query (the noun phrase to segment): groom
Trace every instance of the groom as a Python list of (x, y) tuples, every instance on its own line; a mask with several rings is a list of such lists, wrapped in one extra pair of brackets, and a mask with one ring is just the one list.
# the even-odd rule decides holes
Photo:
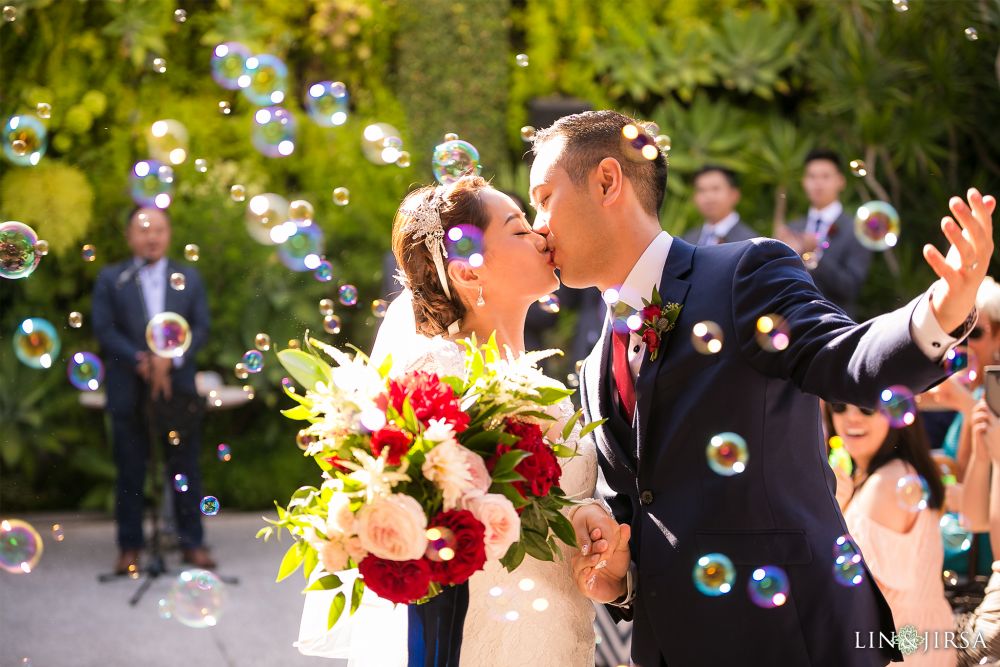
[[(662, 154), (651, 162), (636, 153), (621, 131), (636, 121), (610, 110), (567, 116), (535, 136), (530, 198), (537, 211), (535, 230), (545, 235), (566, 285), (618, 290), (617, 317), (642, 308), (654, 293), (681, 308), (672, 329), (656, 341), (607, 322), (602, 337), (586, 362), (581, 383), (586, 419), (608, 419), (596, 432), (600, 465), (598, 490), (621, 527), (595, 506), (584, 506), (573, 516), (582, 549), (572, 563), (578, 587), (593, 600), (610, 603), (613, 615), (633, 621), (632, 660), (643, 667), (737, 664), (758, 665), (883, 665), (902, 656), (890, 639), (895, 628), (890, 610), (866, 566), (862, 583), (845, 588), (833, 576), (835, 540), (848, 532), (834, 495), (835, 479), (827, 460), (818, 399), (874, 407), (883, 388), (900, 383), (919, 393), (943, 378), (942, 357), (968, 333), (975, 320), (974, 299), (993, 250), (991, 216), (996, 201), (970, 189), (968, 205), (955, 197), (942, 228), (952, 246), (946, 258), (928, 245), (923, 254), (940, 278), (928, 292), (896, 311), (859, 325), (819, 293), (797, 255), (781, 242), (762, 239), (697, 248), (662, 231), (657, 217), (665, 192), (666, 164)], [(733, 562), (736, 576), (728, 593), (711, 597), (696, 590), (692, 575), (700, 556), (722, 552)], [(712, 471), (705, 450), (714, 434), (734, 432), (747, 441), (746, 468)], [(755, 605), (748, 592), (752, 572), (763, 566), (778, 566), (788, 575), (787, 597), (776, 598), (771, 609)], [(780, 351), (768, 351), (755, 337), (759, 317), (778, 314), (787, 324), (788, 345)], [(693, 325), (713, 321), (722, 332), (722, 347), (716, 354), (700, 354), (691, 343)]]

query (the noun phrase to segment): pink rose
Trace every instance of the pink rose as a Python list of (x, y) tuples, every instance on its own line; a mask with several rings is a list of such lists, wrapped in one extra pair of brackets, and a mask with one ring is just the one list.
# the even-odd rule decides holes
[(386, 560), (401, 561), (414, 560), (422, 557), (427, 547), (426, 531), (427, 527), (427, 519), (419, 503), (412, 497), (400, 494), (394, 494), (376, 500), (372, 503), (363, 507), (358, 513), (356, 527), (361, 547), (373, 555)]
[(512, 544), (520, 539), (520, 519), (511, 501), (501, 494), (489, 494), (475, 495), (471, 494), (462, 500), (462, 507), (472, 512), (473, 516), (485, 526), (485, 533), (484, 540), (487, 559), (496, 560), (504, 555)]
[(343, 542), (339, 539), (327, 540), (323, 545), (319, 553), (320, 561), (324, 570), (331, 573), (342, 571), (347, 568), (348, 553)]
[(356, 534), (346, 539), (345, 549), (349, 557), (357, 564), (358, 564), (368, 556), (368, 552), (361, 546), (360, 539)]

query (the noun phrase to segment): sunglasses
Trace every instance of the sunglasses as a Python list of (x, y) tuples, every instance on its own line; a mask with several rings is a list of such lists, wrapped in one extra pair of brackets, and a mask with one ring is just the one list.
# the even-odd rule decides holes
[[(849, 405), (842, 403), (831, 403), (830, 407), (833, 413), (840, 414), (845, 413)], [(855, 406), (864, 416), (872, 416), (876, 412), (875, 410), (857, 406)]]

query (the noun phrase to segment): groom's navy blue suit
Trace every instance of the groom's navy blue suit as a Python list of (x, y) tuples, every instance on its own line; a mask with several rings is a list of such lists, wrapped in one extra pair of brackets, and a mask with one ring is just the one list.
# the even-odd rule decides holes
[[(835, 477), (828, 466), (818, 398), (873, 407), (883, 388), (900, 383), (920, 392), (942, 378), (945, 372), (916, 346), (909, 331), (914, 303), (859, 325), (819, 293), (797, 255), (780, 242), (762, 239), (697, 248), (675, 237), (670, 247), (659, 290), (664, 301), (683, 304), (675, 330), (667, 334), (655, 362), (644, 357), (636, 382), (636, 416), (630, 426), (618, 405), (612, 371), (610, 325), (584, 365), (582, 396), (587, 419), (610, 418), (596, 433), (600, 466), (598, 490), (612, 507), (617, 520), (632, 525), (631, 555), (637, 569), (636, 598), (629, 608), (610, 607), (615, 615), (633, 620), (632, 659), (640, 667), (740, 664), (756, 666), (881, 665), (902, 657), (893, 646), (871, 649), (869, 635), (894, 632), (892, 613), (866, 566), (864, 583), (848, 589), (833, 579), (835, 539), (848, 531), (835, 497)], [(698, 593), (691, 575), (700, 555), (721, 552), (734, 562), (738, 574), (732, 592), (715, 598)], [(706, 463), (706, 447), (712, 435), (732, 431), (745, 438), (750, 453), (745, 471), (730, 478), (714, 473)], [(782, 567), (789, 577), (790, 593), (786, 604), (769, 610), (755, 606), (746, 593), (751, 571), (766, 564)], [(789, 328), (790, 346), (780, 353), (765, 352), (755, 340), (757, 318), (774, 313), (783, 316)], [(708, 319), (720, 325), (725, 341), (718, 355), (699, 354), (691, 344), (692, 325)]]

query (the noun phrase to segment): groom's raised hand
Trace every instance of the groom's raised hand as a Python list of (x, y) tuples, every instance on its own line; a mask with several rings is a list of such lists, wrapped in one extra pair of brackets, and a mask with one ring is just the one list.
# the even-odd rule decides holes
[(942, 330), (948, 333), (960, 327), (974, 307), (977, 291), (985, 276), (994, 250), (992, 215), (996, 206), (996, 199), (991, 195), (983, 196), (976, 188), (970, 188), (967, 194), (968, 203), (957, 197), (952, 197), (948, 205), (954, 217), (946, 216), (942, 219), (941, 228), (951, 245), (946, 257), (931, 244), (924, 245), (923, 252), (924, 258), (941, 280), (935, 287), (931, 299), (931, 308)]
[(572, 522), (577, 535), (579, 549), (571, 561), (573, 578), (582, 594), (597, 602), (612, 602), (622, 597), (626, 591), (626, 578), (631, 560), (629, 547), (630, 525), (618, 524), (600, 505), (590, 505), (579, 508), (574, 515)]

